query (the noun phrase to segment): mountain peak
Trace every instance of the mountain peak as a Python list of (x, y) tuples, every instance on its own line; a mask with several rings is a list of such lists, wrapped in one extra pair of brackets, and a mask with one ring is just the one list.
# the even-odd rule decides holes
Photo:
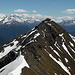
[(47, 18), (43, 21), (50, 21), (52, 19)]
[[(18, 62), (18, 65), (16, 66), (16, 70), (18, 70), (18, 66), (19, 66), (21, 71), (20, 72), (22, 71), (21, 75), (74, 75), (75, 73), (75, 64), (74, 66), (75, 62), (75, 40), (73, 36), (72, 36), (68, 33), (60, 26), (56, 23), (50, 19), (49, 20), (48, 18), (43, 21), (37, 26), (28, 32), (17, 37), (7, 44), (3, 45), (0, 50), (1, 51), (0, 56), (0, 63), (2, 64), (1, 66), (2, 68), (0, 70), (1, 75), (7, 75), (12, 73), (14, 75), (15, 71), (14, 65), (11, 64), (15, 64), (15, 66)], [(17, 61), (20, 56), (23, 60), (25, 59), (24, 63), (20, 62), (19, 64), (18, 61)], [(13, 56), (13, 60), (8, 56), (12, 55), (10, 54), (11, 52)], [(10, 68), (11, 73), (10, 71), (9, 73), (8, 68), (11, 67), (13, 68), (13, 70)], [(13, 61), (6, 61), (6, 59), (10, 59)], [(20, 67), (20, 65), (22, 65), (23, 63), (24, 65)], [(5, 66), (6, 65), (8, 66)]]

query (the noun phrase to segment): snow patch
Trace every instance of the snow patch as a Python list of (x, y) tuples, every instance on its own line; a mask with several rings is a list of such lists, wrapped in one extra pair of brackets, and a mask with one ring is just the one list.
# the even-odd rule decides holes
[(63, 33), (58, 35), (60, 36), (61, 37), (65, 34)]
[(16, 48), (17, 46), (18, 41), (13, 40), (15, 41), (13, 41), (14, 45), (12, 46), (10, 46), (10, 45), (4, 48), (4, 52), (1, 52), (0, 54), (0, 58), (1, 58), (10, 52), (11, 50)]
[(23, 37), (20, 38), (24, 38), (28, 35), (24, 35)]
[(16, 48), (16, 52), (17, 51), (23, 46), (19, 46)]
[(1, 75), (20, 75), (22, 68), (26, 67), (30, 68), (28, 64), (24, 58), (24, 56), (23, 55), (19, 55), (15, 60), (7, 65), (0, 69), (0, 72), (3, 68), (4, 69), (0, 74)]
[(44, 31), (47, 31), (45, 28)]
[(54, 45), (55, 45), (58, 50), (61, 51), (59, 47), (57, 46), (59, 46), (57, 42), (57, 40)]
[(26, 36), (25, 35), (26, 38), (21, 42), (23, 43), (26, 39), (28, 37), (32, 34), (37, 31), (37, 29), (31, 32)]
[(35, 28), (35, 27), (31, 29), (32, 30), (36, 29)]
[(73, 43), (69, 42), (71, 46), (73, 46), (74, 47)]
[(54, 75), (57, 75), (57, 73), (54, 73)]
[(49, 55), (56, 63), (60, 65), (62, 69), (70, 75), (71, 75), (67, 67), (63, 64), (61, 60), (59, 61), (57, 61), (50, 53)]
[(71, 57), (72, 58), (73, 58), (71, 54), (69, 52), (67, 48), (64, 43), (64, 41), (62, 45), (62, 46)]
[(67, 68), (72, 69), (70, 67)]
[(41, 34), (39, 33), (38, 33), (34, 35), (34, 40), (36, 38)]
[(54, 61), (61, 66), (62, 69), (70, 75), (71, 75), (67, 67), (62, 63), (61, 59), (59, 59), (59, 61), (52, 56), (46, 49), (44, 49)]
[(69, 34), (73, 41), (75, 42), (75, 37), (70, 34)]
[(65, 34), (63, 33), (58, 35), (62, 38), (62, 42), (66, 40), (65, 39), (63, 35)]
[(68, 46), (72, 51), (73, 52), (75, 53), (75, 49), (74, 51), (68, 44)]
[(45, 33), (46, 32), (42, 31), (43, 35), (43, 39), (45, 37)]
[(30, 41), (23, 46), (22, 48), (26, 47), (27, 45), (35, 41), (33, 40)]
[(46, 23), (50, 26), (52, 25), (50, 23)]
[(35, 30), (30, 33), (29, 34), (27, 37), (34, 33), (36, 30), (37, 32), (37, 29)]
[(65, 58), (66, 63), (69, 61), (67, 60), (69, 59)]
[(54, 52), (56, 55), (60, 57), (59, 53), (55, 50), (51, 47), (53, 46), (50, 46), (50, 47)]
[(55, 50), (52, 51), (56, 52), (54, 53), (60, 57), (59, 53)]
[(45, 48), (44, 50), (49, 54), (49, 53)]

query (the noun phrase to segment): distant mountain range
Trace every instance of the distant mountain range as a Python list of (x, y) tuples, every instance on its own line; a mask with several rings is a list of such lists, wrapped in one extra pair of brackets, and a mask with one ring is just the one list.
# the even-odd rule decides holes
[(61, 25), (67, 25), (67, 26), (71, 25), (75, 25), (75, 18), (73, 17), (68, 16), (62, 17), (55, 17), (43, 15), (37, 14), (31, 14), (33, 15), (27, 14), (0, 14), (0, 25), (19, 25), (23, 24), (21, 25), (29, 24), (33, 23), (40, 22), (46, 18), (50, 18), (54, 21), (58, 23), (61, 23)]
[[(0, 40), (3, 39), (7, 40), (4, 42), (7, 42), (13, 39), (13, 38), (22, 34), (33, 28), (33, 27), (37, 25), (43, 20), (44, 20), (44, 19), (49, 17), (50, 18), (54, 21), (58, 23), (60, 25), (67, 31), (73, 35), (75, 36), (75, 18), (73, 17), (66, 16), (64, 17), (59, 17), (45, 16), (38, 14), (28, 15), (30, 14), (0, 14), (0, 36), (3, 38), (0, 38)], [(1, 46), (2, 44), (3, 43), (0, 44)]]

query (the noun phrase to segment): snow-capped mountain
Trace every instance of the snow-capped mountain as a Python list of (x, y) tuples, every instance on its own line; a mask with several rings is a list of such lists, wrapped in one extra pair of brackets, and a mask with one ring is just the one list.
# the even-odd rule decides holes
[(24, 26), (26, 22), (28, 24), (32, 23), (39, 22), (39, 23), (43, 20), (47, 18), (50, 18), (54, 21), (61, 24), (62, 25), (68, 25), (66, 26), (71, 25), (75, 25), (75, 18), (73, 17), (68, 16), (62, 17), (55, 17), (43, 15), (37, 14), (0, 14), (0, 25), (14, 25), (12, 24), (16, 25), (20, 25), (24, 24)]
[(1, 47), (0, 48), (0, 75), (75, 75), (75, 37), (70, 34), (67, 32), (60, 26), (56, 23), (50, 19), (47, 18), (46, 20), (42, 21), (39, 25), (35, 27), (31, 30), (26, 33), (19, 36), (14, 39), (10, 42), (6, 44), (5, 44)]
[(16, 24), (17, 25), (25, 23), (34, 23), (38, 21), (39, 22), (41, 22), (40, 18), (38, 17), (42, 15), (37, 14), (37, 15), (22, 14), (0, 14), (0, 25), (10, 25), (14, 24), (15, 25)]

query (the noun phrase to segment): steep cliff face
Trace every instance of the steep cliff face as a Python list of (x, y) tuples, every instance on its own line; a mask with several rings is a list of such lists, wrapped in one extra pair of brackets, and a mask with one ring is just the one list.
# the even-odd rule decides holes
[[(28, 32), (22, 35), (17, 37), (13, 40), (7, 44), (3, 45), (0, 50), (1, 51), (0, 56), (1, 60), (2, 59), (6, 56), (14, 49), (14, 51), (18, 53), (18, 55), (12, 62), (12, 63), (17, 60), (20, 56), (24, 57), (22, 59), (24, 58), (25, 62), (24, 66), (23, 66), (19, 69), (23, 71), (19, 72), (22, 74), (20, 75), (74, 75), (75, 73), (75, 64), (74, 66), (75, 62), (75, 37), (74, 37), (70, 34), (68, 33), (61, 27), (56, 23), (53, 21), (47, 18), (47, 19), (43, 21), (37, 26)], [(0, 70), (1, 72), (1, 74), (0, 75), (4, 72), (4, 70), (9, 70), (5, 66), (3, 70)], [(18, 75), (14, 73), (13, 70), (16, 72), (14, 67), (12, 71), (11, 69), (12, 75)], [(7, 75), (11, 75), (10, 71), (9, 73), (8, 71)], [(7, 65), (11, 64), (11, 62), (7, 62), (9, 63)]]

